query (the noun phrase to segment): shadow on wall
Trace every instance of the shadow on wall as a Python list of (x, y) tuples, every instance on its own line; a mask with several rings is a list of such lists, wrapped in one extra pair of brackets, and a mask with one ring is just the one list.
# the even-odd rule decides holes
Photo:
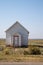
[(6, 47), (10, 47), (17, 48), (28, 48), (28, 45), (17, 46), (15, 47), (10, 45), (6, 45)]

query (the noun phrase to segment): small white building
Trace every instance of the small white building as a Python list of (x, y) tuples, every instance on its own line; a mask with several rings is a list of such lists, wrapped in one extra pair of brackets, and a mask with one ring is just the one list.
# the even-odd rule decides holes
[(16, 23), (12, 25), (9, 29), (6, 30), (6, 45), (10, 45), (15, 47), (22, 46), (28, 46), (28, 39), (29, 31), (28, 33), (27, 29), (24, 28), (20, 23), (16, 21)]

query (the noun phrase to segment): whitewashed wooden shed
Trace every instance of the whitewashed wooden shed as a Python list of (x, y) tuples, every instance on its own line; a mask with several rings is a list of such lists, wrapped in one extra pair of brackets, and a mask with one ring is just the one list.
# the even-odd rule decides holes
[(17, 20), (16, 23), (13, 24), (10, 28), (6, 30), (6, 45), (10, 45), (15, 47), (22, 46), (28, 46), (28, 39), (29, 31), (28, 33), (27, 29), (25, 29)]

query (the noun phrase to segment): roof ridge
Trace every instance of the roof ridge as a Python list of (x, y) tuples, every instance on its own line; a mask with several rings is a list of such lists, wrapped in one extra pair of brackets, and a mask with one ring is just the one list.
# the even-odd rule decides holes
[(6, 32), (14, 25), (17, 23), (22, 27), (29, 33), (29, 31), (17, 21), (4, 32)]

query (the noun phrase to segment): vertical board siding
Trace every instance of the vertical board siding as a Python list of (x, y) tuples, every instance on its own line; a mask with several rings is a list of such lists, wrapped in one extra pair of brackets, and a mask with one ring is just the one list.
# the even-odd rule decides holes
[(15, 33), (19, 33), (21, 36), (21, 38), (19, 42), (21, 42), (21, 45), (28, 45), (28, 32), (22, 27), (18, 24), (15, 25), (11, 27), (13, 28), (9, 29), (6, 33), (6, 40), (7, 44), (9, 44), (13, 45), (13, 36)]

